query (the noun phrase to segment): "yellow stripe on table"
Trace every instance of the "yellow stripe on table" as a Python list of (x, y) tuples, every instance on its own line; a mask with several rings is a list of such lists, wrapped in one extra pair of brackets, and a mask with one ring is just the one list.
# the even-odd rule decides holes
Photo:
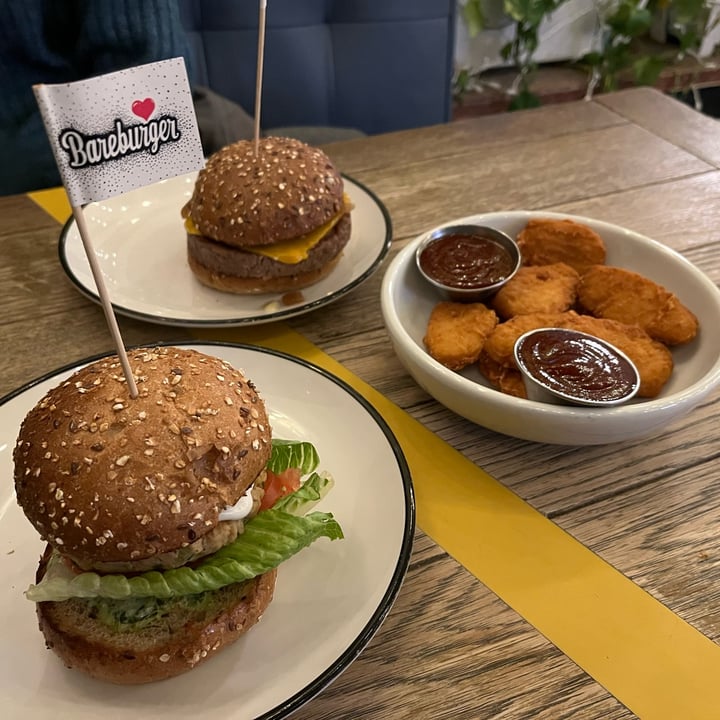
[[(405, 454), (413, 476), (419, 527), (613, 695), (640, 717), (674, 720), (706, 720), (720, 715), (720, 648), (623, 575), (348, 370), (283, 323), (253, 327), (194, 332), (198, 339), (254, 344), (275, 349), (311, 362), (341, 378), (371, 402), (389, 424)], [(34, 194), (32, 199), (62, 223), (71, 211), (62, 191)]]
[(28, 193), (28, 197), (32, 200), (56, 220), (63, 225), (72, 214), (72, 210), (66, 194), (63, 188), (52, 188), (50, 189), (37, 191)]

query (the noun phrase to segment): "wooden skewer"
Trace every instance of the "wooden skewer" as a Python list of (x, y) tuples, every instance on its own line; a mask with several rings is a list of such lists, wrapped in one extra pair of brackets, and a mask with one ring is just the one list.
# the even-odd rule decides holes
[(83, 211), (81, 207), (73, 205), (72, 210), (99, 295), (109, 329), (111, 333), (129, 390), (130, 397), (134, 399), (138, 396), (138, 389), (134, 378), (112, 306), (105, 284), (104, 279), (91, 243)]
[(258, 46), (257, 60), (256, 79), (255, 107), (254, 112), (254, 150), (256, 158), (259, 152), (260, 123), (263, 69), (265, 34), (266, 16), (267, 0), (260, 0), (259, 15)]

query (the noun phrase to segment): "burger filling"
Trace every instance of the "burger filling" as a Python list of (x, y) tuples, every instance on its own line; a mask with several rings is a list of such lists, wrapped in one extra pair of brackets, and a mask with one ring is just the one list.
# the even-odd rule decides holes
[[(341, 211), (327, 222), (318, 228), (298, 238), (266, 245), (250, 246), (243, 246), (242, 250), (247, 252), (266, 257), (274, 261), (290, 265), (294, 265), (308, 259), (310, 253), (335, 227), (352, 209), (352, 202), (347, 194), (343, 194), (343, 207)], [(189, 216), (184, 220), (186, 232), (191, 236), (204, 237)], [(226, 245), (234, 249), (241, 249), (234, 246)], [(219, 242), (209, 237), (214, 242)]]
[(339, 223), (310, 250), (307, 258), (293, 264), (278, 262), (264, 255), (220, 243), (201, 235), (187, 235), (188, 256), (202, 267), (218, 275), (245, 278), (261, 278), (266, 279), (294, 277), (298, 275), (319, 270), (338, 257), (351, 237), (350, 215), (344, 215)]
[[(313, 445), (304, 442), (273, 440), (272, 454), (266, 473), (262, 473), (251, 492), (254, 513), (256, 504), (260, 508), (254, 516), (238, 520), (225, 520), (220, 522), (214, 532), (201, 539), (203, 553), (181, 567), (165, 567), (160, 570), (140, 571), (135, 561), (124, 574), (117, 570), (105, 573), (82, 571), (56, 550), (50, 552), (37, 585), (31, 586), (26, 593), (28, 599), (38, 602), (98, 598), (127, 601), (136, 598), (181, 598), (245, 582), (266, 573), (319, 538), (338, 539), (343, 537), (341, 527), (328, 512), (309, 512), (329, 491), (333, 484), (332, 476), (315, 471), (319, 459)], [(156, 564), (161, 557), (165, 563), (174, 553), (164, 553), (149, 559)], [(290, 483), (289, 477), (305, 477), (302, 483)], [(125, 608), (142, 607), (138, 604), (128, 603)], [(189, 550), (190, 544), (176, 553)], [(268, 505), (268, 496), (274, 499)]]
[[(152, 629), (153, 637), (164, 636), (171, 637), (178, 628), (190, 623), (205, 625), (220, 614), (228, 605), (230, 600), (238, 603), (238, 597), (243, 597), (243, 590), (233, 585), (216, 590), (170, 598), (144, 597), (131, 598), (120, 600), (99, 597), (87, 599), (75, 598), (66, 601), (65, 611), (101, 624), (116, 633), (135, 633)], [(239, 584), (249, 586), (251, 581)]]

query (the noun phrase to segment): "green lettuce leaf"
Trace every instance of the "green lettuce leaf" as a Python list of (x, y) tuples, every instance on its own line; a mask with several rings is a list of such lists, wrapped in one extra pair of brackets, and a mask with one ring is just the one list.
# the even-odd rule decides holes
[(290, 468), (299, 468), (303, 477), (317, 469), (319, 462), (319, 456), (314, 446), (308, 442), (273, 439), (272, 444), (272, 454), (267, 466), (269, 470), (279, 473)]
[(92, 572), (73, 574), (59, 557), (53, 557), (43, 580), (26, 591), (26, 597), (33, 601), (60, 601), (75, 597), (106, 597), (116, 599), (151, 596), (163, 598), (196, 593), (217, 589), (230, 584), (250, 579), (274, 568), (319, 538), (340, 539), (344, 536), (338, 522), (328, 513), (315, 512), (300, 517), (272, 508), (259, 514), (245, 525), (245, 530), (236, 540), (205, 559), (193, 569), (187, 566), (162, 572), (152, 571), (129, 577), (117, 574), (103, 575)]
[(310, 511), (320, 500), (324, 498), (334, 485), (334, 480), (329, 474), (325, 473), (320, 474), (313, 472), (303, 483), (297, 490), (279, 499), (272, 508), (274, 509), (281, 510), (293, 515), (300, 516)]

